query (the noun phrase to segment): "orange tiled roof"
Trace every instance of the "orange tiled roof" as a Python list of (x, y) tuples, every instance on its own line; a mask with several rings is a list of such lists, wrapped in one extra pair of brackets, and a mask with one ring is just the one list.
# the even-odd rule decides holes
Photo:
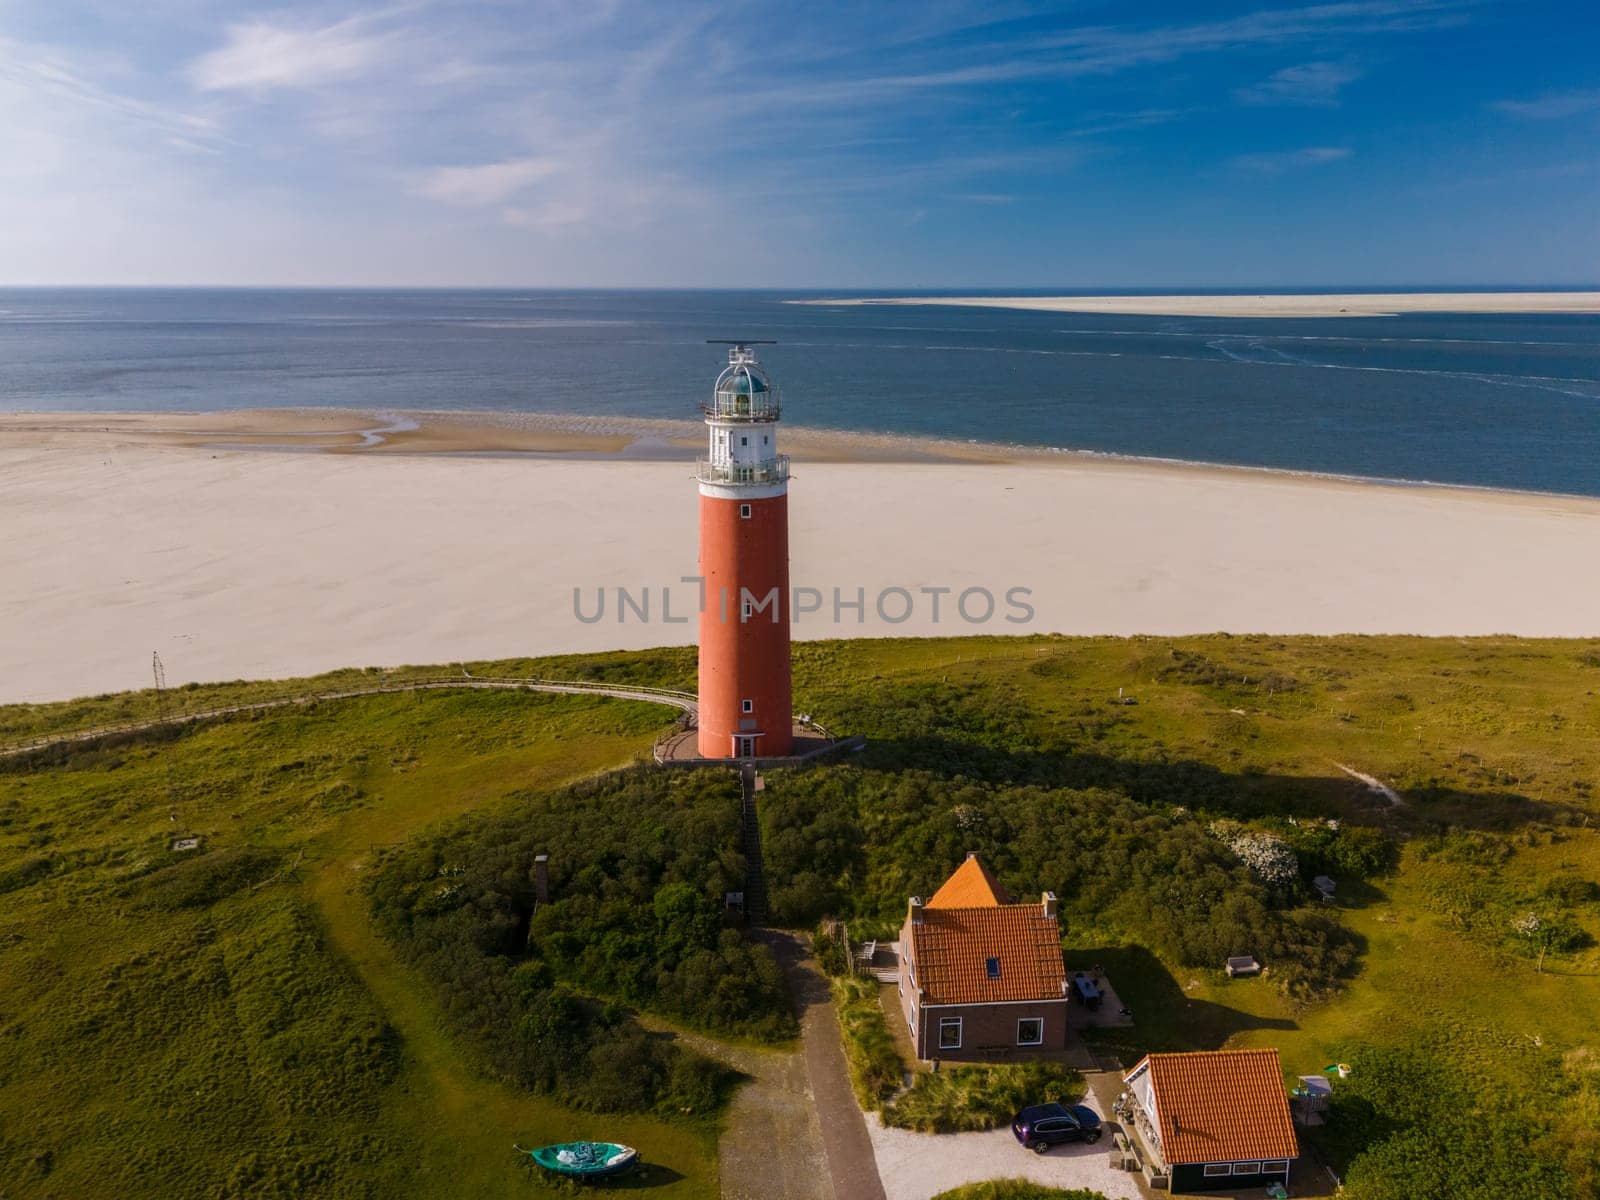
[[(1065, 974), (1057, 919), (1045, 917), (1041, 904), (991, 905), (980, 907), (954, 908), (927, 906), (911, 926), (911, 957), (924, 1002), (929, 1005), (1063, 999)], [(998, 958), (999, 978), (988, 978), (987, 958)]]
[(1299, 1153), (1277, 1049), (1149, 1054), (1140, 1066), (1148, 1062), (1164, 1157), (1169, 1165), (1261, 1159), (1294, 1159)]
[(988, 907), (1012, 903), (1011, 898), (1003, 887), (973, 853), (967, 858), (935, 893), (924, 907), (929, 908), (965, 908)]

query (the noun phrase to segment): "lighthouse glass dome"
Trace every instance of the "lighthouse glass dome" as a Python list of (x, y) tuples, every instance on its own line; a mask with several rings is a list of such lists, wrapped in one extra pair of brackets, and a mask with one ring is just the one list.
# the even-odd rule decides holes
[(717, 379), (711, 401), (703, 407), (707, 417), (718, 420), (775, 421), (780, 417), (780, 398), (777, 390), (750, 350), (741, 346), (730, 348), (728, 365)]

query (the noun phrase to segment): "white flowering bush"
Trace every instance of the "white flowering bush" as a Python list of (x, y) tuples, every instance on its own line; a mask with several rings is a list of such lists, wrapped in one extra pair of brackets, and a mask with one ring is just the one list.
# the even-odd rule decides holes
[(1298, 859), (1292, 848), (1280, 838), (1248, 828), (1234, 821), (1220, 820), (1211, 822), (1206, 829), (1209, 834), (1226, 845), (1251, 871), (1264, 884), (1274, 887), (1285, 887), (1294, 882), (1299, 873)]

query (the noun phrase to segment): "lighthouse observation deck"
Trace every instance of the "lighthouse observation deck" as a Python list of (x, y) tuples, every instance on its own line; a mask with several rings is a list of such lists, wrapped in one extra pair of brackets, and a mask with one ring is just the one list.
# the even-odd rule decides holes
[(743, 484), (764, 485), (787, 482), (790, 474), (790, 458), (786, 455), (778, 455), (768, 460), (743, 465), (730, 460), (719, 461), (715, 459), (697, 458), (696, 478), (703, 483), (722, 485), (736, 485)]

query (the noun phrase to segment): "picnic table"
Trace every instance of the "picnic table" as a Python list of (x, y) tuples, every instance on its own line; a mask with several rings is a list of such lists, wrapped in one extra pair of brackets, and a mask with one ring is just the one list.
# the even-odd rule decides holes
[(1101, 991), (1093, 979), (1083, 972), (1077, 972), (1073, 978), (1073, 987), (1082, 1003), (1091, 1011), (1097, 1010), (1101, 1000)]

